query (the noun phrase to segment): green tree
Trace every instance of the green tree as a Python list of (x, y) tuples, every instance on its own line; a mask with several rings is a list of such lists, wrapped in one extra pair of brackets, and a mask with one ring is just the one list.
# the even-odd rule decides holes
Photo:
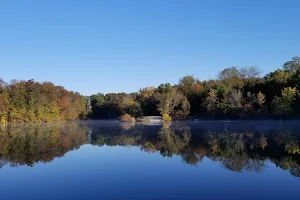
[(296, 88), (287, 87), (282, 90), (282, 94), (281, 97), (279, 97), (275, 96), (274, 100), (272, 102), (273, 115), (277, 117), (290, 117), (290, 116), (293, 112), (293, 104), (296, 99), (297, 93), (298, 93)]
[(181, 92), (188, 97), (191, 96), (193, 86), (197, 83), (197, 80), (193, 77), (195, 76), (189, 75), (188, 75), (184, 77), (179, 80), (179, 82), (178, 87)]
[(203, 103), (203, 105), (206, 109), (208, 111), (214, 113), (217, 111), (218, 106), (218, 102), (219, 102), (217, 94), (215, 89), (211, 89), (208, 94), (208, 95), (205, 99)]
[(7, 123), (8, 118), (9, 104), (9, 94), (7, 88), (7, 84), (0, 78), (0, 110), (0, 124), (4, 124)]
[(266, 80), (268, 81), (272, 81), (278, 83), (287, 83), (291, 76), (291, 73), (289, 71), (285, 71), (280, 69), (278, 69), (275, 71), (270, 73), (266, 76)]
[(286, 71), (294, 73), (298, 70), (300, 70), (300, 57), (298, 56), (294, 57), (293, 57), (291, 61), (287, 61), (284, 65), (283, 67)]
[(170, 83), (166, 83), (164, 84), (160, 84), (158, 88), (158, 91), (161, 93), (166, 93), (172, 90), (172, 87)]
[(181, 92), (174, 88), (171, 88), (169, 91), (164, 93), (160, 94), (159, 99), (158, 110), (159, 110), (161, 114), (167, 114), (171, 116), (173, 120), (174, 119), (183, 119), (189, 114), (190, 106), (190, 105), (187, 99)]
[(240, 78), (241, 76), (241, 75), (237, 67), (230, 67), (232, 68), (227, 68), (220, 72), (218, 76), (219, 79), (222, 80), (230, 79), (235, 78)]
[(158, 92), (156, 88), (152, 87), (148, 87), (140, 89), (139, 94), (137, 99), (140, 104), (142, 111), (145, 116), (152, 116), (159, 115), (159, 113), (157, 110), (158, 99), (157, 96)]
[(178, 88), (187, 98), (190, 104), (191, 110), (190, 110), (192, 115), (196, 115), (201, 112), (202, 108), (198, 105), (201, 105), (203, 101), (204, 88), (201, 82), (193, 76), (191, 75), (187, 75), (179, 80), (178, 87)]

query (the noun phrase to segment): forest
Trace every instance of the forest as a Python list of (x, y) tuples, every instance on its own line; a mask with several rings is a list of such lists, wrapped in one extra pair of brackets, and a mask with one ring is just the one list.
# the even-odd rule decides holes
[(60, 86), (56, 86), (50, 82), (38, 83), (33, 80), (23, 81), (12, 80), (9, 84), (0, 79), (0, 121), (2, 125), (8, 122), (46, 122), (50, 121), (73, 120), (85, 117), (87, 113), (86, 104), (87, 98), (78, 93), (70, 92)]
[(92, 111), (89, 116), (92, 118), (116, 118), (122, 116), (123, 121), (134, 121), (134, 118), (138, 118), (144, 116), (152, 116), (161, 115), (165, 121), (174, 120), (180, 120), (185, 119), (192, 115), (194, 119), (285, 119), (300, 118), (300, 57), (293, 57), (292, 60), (285, 62), (282, 68), (261, 77), (261, 71), (258, 67), (252, 66), (239, 68), (237, 67), (226, 68), (218, 74), (218, 78), (214, 80), (201, 81), (191, 75), (187, 75), (179, 80), (178, 84), (172, 86), (169, 82), (156, 87), (148, 87), (140, 89), (139, 92), (129, 94), (123, 93), (96, 94), (91, 96), (90, 100)]
[(233, 67), (227, 68), (219, 73), (217, 79), (201, 81), (192, 75), (188, 75), (180, 79), (178, 84), (172, 85), (169, 83), (162, 84), (157, 87), (148, 87), (140, 89), (138, 92), (128, 94), (124, 93), (112, 93), (104, 94), (100, 93), (87, 97), (83, 96), (76, 92), (68, 91), (60, 86), (56, 86), (50, 82), (46, 82), (40, 83), (33, 80), (23, 81), (14, 80), (7, 84), (0, 78), (0, 123), (4, 124), (8, 122), (41, 122), (84, 119), (115, 119), (119, 118), (124, 121), (131, 121), (140, 120), (144, 116), (157, 116), (161, 115), (165, 121), (191, 119), (293, 119), (300, 118), (300, 57), (295, 57), (283, 64), (282, 68), (261, 77), (261, 71), (257, 66), (241, 67), (243, 68)]

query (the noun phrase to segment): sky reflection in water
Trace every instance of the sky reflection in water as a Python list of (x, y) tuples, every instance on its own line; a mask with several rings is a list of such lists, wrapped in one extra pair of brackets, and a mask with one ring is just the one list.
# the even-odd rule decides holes
[(153, 199), (223, 199), (227, 197), (233, 199), (298, 199), (300, 194), (299, 189), (300, 185), (299, 132), (300, 128), (299, 121), (266, 121), (256, 122), (252, 121), (218, 122), (191, 122), (156, 125), (121, 123), (113, 121), (86, 121), (82, 122), (73, 122), (46, 124), (11, 125), (0, 128), (0, 157), (1, 199)]

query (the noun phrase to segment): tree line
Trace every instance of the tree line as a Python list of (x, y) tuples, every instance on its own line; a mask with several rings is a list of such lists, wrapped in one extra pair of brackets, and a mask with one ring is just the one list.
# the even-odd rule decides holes
[(158, 87), (148, 87), (140, 89), (139, 92), (127, 94), (125, 93), (113, 93), (105, 94), (99, 93), (90, 97), (92, 111), (90, 117), (95, 118), (115, 118), (124, 115), (129, 115), (136, 118), (144, 116), (162, 115), (164, 120), (178, 120), (185, 119), (189, 116), (194, 116), (198, 118), (222, 119), (226, 118), (235, 119), (253, 119), (274, 118), (287, 119), (300, 117), (300, 96), (299, 92), (300, 82), (300, 57), (294, 57), (291, 61), (287, 61), (282, 68), (268, 74), (263, 77), (260, 76), (261, 70), (254, 66), (240, 68), (236, 67), (227, 68), (220, 72), (217, 79), (213, 80), (201, 81), (191, 75), (186, 76), (180, 79), (178, 84), (172, 85), (169, 83), (162, 84)]
[(0, 123), (4, 124), (8, 122), (42, 122), (66, 120), (74, 120), (79, 118), (83, 118), (87, 115), (87, 110), (86, 106), (87, 98), (78, 93), (67, 91), (63, 87), (54, 85), (53, 83), (49, 82), (40, 83), (33, 80), (23, 81), (18, 81), (14, 80), (9, 83), (5, 83), (1, 78), (0, 81)]
[(165, 121), (186, 119), (189, 116), (204, 119), (258, 119), (273, 118), (288, 119), (300, 117), (300, 57), (294, 57), (291, 61), (287, 61), (282, 68), (268, 74), (263, 77), (260, 76), (260, 70), (254, 66), (240, 68), (236, 67), (227, 68), (220, 72), (217, 79), (202, 81), (191, 75), (181, 78), (177, 84), (164, 83), (157, 87), (148, 87), (140, 89), (138, 92), (128, 94), (124, 93), (111, 93), (105, 94), (99, 93), (86, 98), (78, 93), (65, 90), (62, 86), (56, 86), (50, 82), (46, 82), (40, 83), (33, 80), (23, 81), (18, 81), (14, 80), (7, 84), (0, 78), (0, 123), (15, 122), (40, 122), (81, 119), (87, 118), (100, 119), (115, 118), (123, 116), (125, 120), (133, 121), (144, 116), (153, 116), (162, 115)]

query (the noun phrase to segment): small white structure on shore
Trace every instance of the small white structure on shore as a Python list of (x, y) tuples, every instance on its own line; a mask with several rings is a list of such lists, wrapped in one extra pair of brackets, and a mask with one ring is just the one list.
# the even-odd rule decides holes
[(159, 123), (163, 121), (161, 116), (144, 116), (143, 118), (150, 121), (152, 123)]

